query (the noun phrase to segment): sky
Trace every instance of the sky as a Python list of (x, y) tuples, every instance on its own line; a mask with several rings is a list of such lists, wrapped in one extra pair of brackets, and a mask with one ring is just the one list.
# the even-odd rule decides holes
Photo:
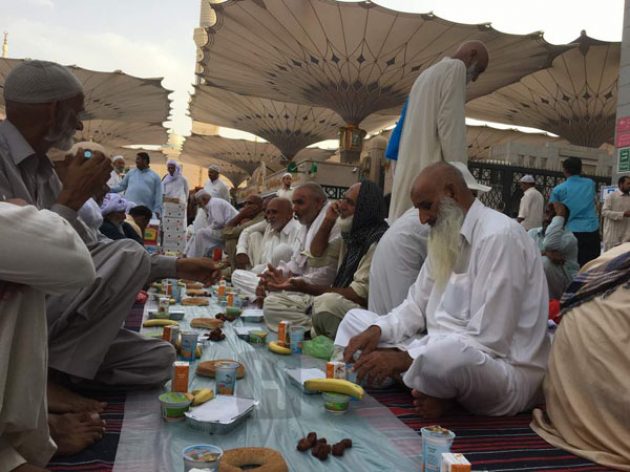
[[(194, 82), (195, 50), (193, 31), (199, 23), (200, 0), (161, 1), (149, 0), (0, 0), (0, 32), (7, 31), (9, 35), (9, 57), (43, 59), (101, 71), (120, 70), (139, 77), (164, 77), (163, 85), (172, 91), (173, 121), (168, 124), (177, 134), (190, 135), (191, 121), (186, 115), (189, 96)], [(620, 41), (623, 21), (623, 0), (475, 0), (376, 0), (375, 3), (397, 10), (416, 12), (432, 12), (445, 19), (467, 23), (491, 23), (500, 31), (523, 34), (543, 30), (547, 41), (558, 44), (569, 42), (578, 37), (583, 28), (591, 36), (601, 40)]]

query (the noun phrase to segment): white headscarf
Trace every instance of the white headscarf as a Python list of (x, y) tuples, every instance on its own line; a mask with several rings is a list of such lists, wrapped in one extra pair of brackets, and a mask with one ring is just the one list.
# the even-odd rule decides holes
[(173, 164), (171, 165), (175, 165), (175, 171), (172, 176), (168, 171), (167, 173), (163, 179), (164, 184), (168, 183), (177, 179), (181, 174), (181, 168), (179, 164), (174, 160), (173, 159), (169, 159), (166, 164), (167, 166)]
[(89, 198), (84, 204), (78, 211), (78, 215), (83, 222), (89, 227), (96, 230), (102, 225), (103, 221), (103, 217), (101, 213), (101, 210), (97, 202), (93, 198)]
[(104, 216), (114, 212), (125, 212), (127, 207), (127, 201), (123, 197), (116, 193), (108, 193), (105, 197), (102, 205), (101, 206), (101, 214)]

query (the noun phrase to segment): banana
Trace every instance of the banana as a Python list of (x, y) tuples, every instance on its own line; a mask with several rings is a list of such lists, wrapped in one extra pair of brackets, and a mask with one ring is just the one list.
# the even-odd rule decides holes
[(214, 391), (208, 388), (204, 388), (193, 392), (196, 392), (192, 401), (192, 406), (197, 406), (202, 404), (214, 398)]
[(178, 325), (180, 324), (176, 321), (168, 319), (148, 319), (150, 320), (146, 320), (143, 324), (143, 327), (161, 327), (171, 325)]
[(199, 359), (202, 357), (203, 351), (202, 346), (198, 344), (196, 346), (195, 352), (195, 356), (198, 360)]
[(192, 393), (187, 392), (183, 394), (188, 398), (186, 399), (190, 400), (192, 402), (194, 399), (194, 394)]
[(306, 390), (312, 391), (331, 392), (343, 394), (351, 396), (357, 399), (363, 399), (365, 392), (361, 386), (343, 379), (319, 378), (317, 379), (312, 379), (304, 381), (304, 386)]
[(272, 341), (268, 343), (268, 349), (272, 352), (276, 354), (285, 355), (290, 355), (291, 353), (291, 349), (281, 345), (277, 342), (276, 341)]

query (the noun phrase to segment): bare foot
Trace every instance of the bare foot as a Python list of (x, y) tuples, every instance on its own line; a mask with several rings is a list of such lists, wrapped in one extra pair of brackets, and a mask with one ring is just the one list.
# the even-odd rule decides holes
[(49, 381), (47, 385), (47, 390), (48, 410), (52, 413), (70, 413), (93, 412), (102, 413), (107, 405), (106, 403), (84, 397), (69, 390), (59, 385)]
[(105, 423), (97, 413), (82, 412), (84, 413), (68, 413), (60, 415), (48, 414), (48, 422), (50, 429), (50, 433), (58, 448), (56, 455), (66, 456), (76, 454), (101, 439), (105, 431)]
[(417, 414), (422, 418), (427, 419), (433, 419), (441, 417), (455, 406), (455, 401), (451, 399), (442, 399), (429, 396), (415, 389), (411, 391), (414, 398), (413, 402)]

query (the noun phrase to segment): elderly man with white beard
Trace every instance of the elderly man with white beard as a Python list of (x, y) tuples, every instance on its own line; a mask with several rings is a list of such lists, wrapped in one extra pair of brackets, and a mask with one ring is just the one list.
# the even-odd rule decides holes
[(344, 358), (348, 363), (359, 353), (354, 369), (360, 382), (365, 378), (372, 383), (401, 376), (404, 383), (411, 388), (417, 413), (424, 418), (439, 417), (456, 402), (473, 413), (496, 416), (515, 414), (534, 405), (537, 400), (545, 370), (550, 345), (547, 333), (548, 292), (542, 264), (536, 248), (520, 225), (476, 200), (457, 169), (447, 163), (438, 163), (423, 169), (412, 187), (411, 198), (419, 213), (420, 221), (431, 226), (427, 260), (404, 302), (384, 317), (362, 310), (348, 312), (339, 328), (335, 344), (345, 348)]

